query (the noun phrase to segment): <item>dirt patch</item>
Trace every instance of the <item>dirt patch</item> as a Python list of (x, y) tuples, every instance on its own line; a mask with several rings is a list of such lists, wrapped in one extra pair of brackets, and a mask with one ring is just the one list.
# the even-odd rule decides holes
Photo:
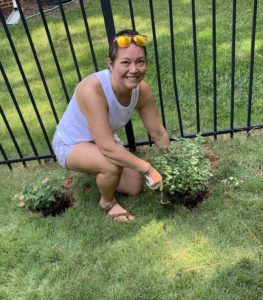
[[(39, 8), (36, 0), (21, 0), (20, 3), (23, 13), (25, 18), (28, 17), (36, 15), (39, 13)], [(51, 13), (58, 12), (59, 10), (59, 5), (55, 3), (56, 4), (51, 4), (55, 2), (56, 1), (47, 0), (45, 1), (41, 1), (41, 4), (44, 12), (49, 14)], [(64, 10), (68, 9), (70, 7), (79, 5), (79, 2), (76, 0), (71, 0), (73, 1), (62, 2)], [(9, 8), (2, 11), (4, 17), (6, 21), (13, 9), (14, 8)], [(89, 1), (85, 0), (83, 2), (87, 2)], [(1, 21), (0, 24), (2, 24)]]
[(211, 166), (212, 171), (216, 170), (218, 168), (220, 160), (220, 156), (216, 155), (209, 147), (207, 144), (205, 145), (204, 146), (204, 153), (205, 157), (209, 159), (210, 160)]
[(72, 195), (70, 194), (63, 194), (61, 197), (56, 199), (56, 202), (55, 202), (49, 207), (45, 209), (42, 209), (32, 210), (40, 213), (45, 217), (50, 216), (52, 216), (54, 217), (63, 213), (69, 208), (73, 205), (74, 199)]
[(167, 198), (173, 205), (178, 205), (176, 204), (182, 205), (190, 209), (192, 209), (198, 206), (198, 204), (202, 202), (206, 199), (208, 198), (208, 189), (207, 189), (203, 191), (202, 191), (193, 197), (194, 196), (179, 193), (175, 193), (171, 195), (168, 195)]

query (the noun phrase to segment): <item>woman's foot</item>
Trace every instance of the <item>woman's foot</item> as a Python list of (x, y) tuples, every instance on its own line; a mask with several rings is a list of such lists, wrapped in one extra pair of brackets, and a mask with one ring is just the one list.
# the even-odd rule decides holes
[(126, 210), (115, 200), (114, 200), (111, 202), (105, 202), (105, 201), (101, 199), (99, 203), (100, 207), (106, 212), (106, 214), (113, 218), (113, 220), (115, 220), (125, 222), (133, 221), (136, 218)]

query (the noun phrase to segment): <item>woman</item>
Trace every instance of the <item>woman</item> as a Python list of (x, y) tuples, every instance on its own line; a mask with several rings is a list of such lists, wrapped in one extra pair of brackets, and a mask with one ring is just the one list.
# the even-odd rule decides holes
[(162, 178), (158, 171), (152, 167), (150, 163), (134, 155), (121, 145), (116, 133), (120, 128), (124, 127), (131, 117), (132, 111), (136, 109), (155, 144), (159, 146), (169, 146), (169, 137), (159, 118), (151, 89), (143, 79), (146, 72), (146, 49), (147, 37), (133, 30), (124, 30), (117, 33), (112, 42), (109, 50), (108, 69), (95, 73), (82, 80), (77, 86), (72, 98), (62, 118), (57, 127), (52, 145), (57, 158), (62, 166), (75, 171), (95, 174), (97, 185), (101, 195), (99, 204), (114, 220), (123, 221), (130, 221), (135, 218), (115, 200), (115, 192), (124, 193), (130, 195), (136, 195), (140, 193), (143, 187), (141, 172), (145, 175), (147, 185), (153, 189), (162, 188)]

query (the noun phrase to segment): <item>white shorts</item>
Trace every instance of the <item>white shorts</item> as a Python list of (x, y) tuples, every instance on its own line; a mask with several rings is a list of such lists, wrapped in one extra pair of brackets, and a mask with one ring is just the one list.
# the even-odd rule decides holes
[(55, 133), (52, 143), (52, 146), (57, 159), (60, 164), (63, 168), (67, 168), (66, 164), (66, 160), (68, 155), (74, 144), (70, 145), (65, 144), (58, 135), (59, 134)]
[[(67, 158), (70, 151), (73, 147), (76, 144), (72, 144), (68, 145), (64, 143), (56, 132), (53, 139), (52, 144), (53, 149), (57, 159), (59, 163), (63, 168), (67, 168), (66, 161)], [(120, 145), (123, 146), (123, 144), (117, 134), (113, 134), (115, 135), (113, 137), (115, 142)]]

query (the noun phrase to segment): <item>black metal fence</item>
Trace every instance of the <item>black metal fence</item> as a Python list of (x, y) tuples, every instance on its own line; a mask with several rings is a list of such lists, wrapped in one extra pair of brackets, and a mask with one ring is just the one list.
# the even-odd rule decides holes
[[(219, 128), (218, 123), (218, 74), (217, 11), (217, 0), (211, 0), (211, 8), (210, 12), (211, 20), (211, 39), (210, 43), (211, 49), (211, 94), (211, 110), (212, 128), (203, 131), (201, 124), (200, 101), (200, 85), (199, 62), (201, 54), (198, 48), (196, 5), (195, 0), (191, 1), (190, 9), (191, 13), (191, 34), (193, 59), (193, 78), (195, 99), (193, 105), (195, 109), (195, 114), (192, 119), (195, 126), (191, 132), (185, 132), (185, 128), (182, 113), (182, 103), (178, 82), (176, 61), (181, 60), (176, 55), (175, 38), (177, 29), (174, 25), (177, 11), (175, 5), (172, 0), (167, 0), (167, 7), (168, 12), (167, 17), (169, 26), (168, 33), (170, 62), (169, 67), (169, 74), (172, 84), (172, 93), (174, 97), (174, 109), (176, 121), (172, 121), (171, 128), (178, 127), (176, 135), (171, 135), (171, 141), (179, 137), (193, 137), (198, 133), (216, 138), (220, 134), (228, 134), (232, 137), (235, 132), (246, 131), (256, 128), (263, 128), (263, 120), (256, 124), (252, 124), (251, 115), (252, 115), (253, 93), (254, 67), (258, 5), (257, 0), (253, 1), (249, 18), (251, 24), (249, 69), (247, 75), (247, 105), (243, 108), (246, 112), (246, 122), (240, 126), (235, 126), (235, 85), (236, 63), (236, 38), (237, 0), (232, 0), (231, 11), (231, 29), (230, 74), (229, 124), (229, 128)], [(18, 116), (31, 148), (31, 154), (24, 156), (13, 128), (8, 119), (8, 115), (0, 105), (0, 111), (3, 126), (8, 134), (7, 137), (14, 146), (17, 154), (13, 157), (5, 150), (4, 143), (0, 135), (0, 150), (2, 157), (0, 164), (6, 164), (11, 170), (13, 163), (21, 162), (26, 167), (26, 162), (32, 160), (38, 160), (40, 164), (43, 159), (55, 159), (50, 140), (51, 133), (47, 130), (32, 92), (29, 81), (25, 73), (23, 64), (20, 58), (8, 26), (0, 9), (0, 18), (5, 38), (9, 45), (22, 79), (22, 83), (25, 87), (47, 147), (47, 153), (39, 153), (38, 146), (33, 137), (17, 100), (10, 81), (5, 71), (4, 64), (4, 58), (0, 56), (0, 70), (4, 84), (12, 101), (12, 105)], [(151, 28), (153, 54), (152, 59), (156, 83), (156, 92), (163, 124), (167, 128), (164, 94), (164, 76), (159, 54), (160, 44), (155, 16), (154, 1), (149, 0), (148, 5)], [(26, 34), (29, 46), (27, 51), (31, 51), (48, 100), (52, 114), (57, 125), (59, 119), (41, 63), (34, 44), (27, 20), (24, 15), (19, 0), (16, 1), (24, 31), (20, 34)], [(48, 22), (40, 0), (36, 0), (49, 45), (56, 68), (57, 75), (62, 87), (63, 96), (69, 103), (70, 97), (54, 44), (50, 31)], [(58, 7), (60, 12), (78, 81), (82, 79), (80, 68), (65, 12), (63, 3), (59, 0)], [(87, 14), (88, 5), (84, 6), (83, 0), (79, 0), (78, 4), (83, 20), (92, 63), (95, 71), (99, 70), (92, 35), (89, 25)], [(115, 1), (101, 0), (100, 3), (108, 41), (112, 39), (115, 32), (115, 22), (112, 5)], [(131, 150), (135, 150), (136, 146), (150, 144), (150, 137), (140, 141), (135, 138), (132, 121), (126, 125), (127, 145)], [(134, 5), (137, 1), (127, 0), (127, 8), (129, 12), (131, 28), (136, 29), (136, 14), (134, 10)]]

